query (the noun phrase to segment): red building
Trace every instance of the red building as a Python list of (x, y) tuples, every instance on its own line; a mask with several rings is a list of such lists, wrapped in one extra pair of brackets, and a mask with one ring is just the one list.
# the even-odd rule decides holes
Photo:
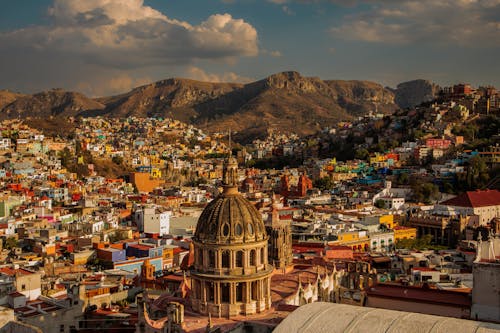
[(461, 83), (453, 86), (453, 91), (454, 95), (462, 96), (466, 96), (471, 94), (472, 93), (472, 89), (470, 85), (470, 84), (465, 83)]
[(447, 139), (435, 138), (431, 138), (426, 140), (426, 146), (433, 149), (446, 149), (451, 145), (451, 141)]

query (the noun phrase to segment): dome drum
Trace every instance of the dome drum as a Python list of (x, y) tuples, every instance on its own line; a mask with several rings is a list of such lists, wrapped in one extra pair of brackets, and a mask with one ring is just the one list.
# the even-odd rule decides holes
[(194, 241), (195, 253), (194, 267), (197, 272), (204, 273), (220, 274), (243, 275), (253, 274), (265, 269), (268, 255), (267, 250), (267, 239), (256, 243), (240, 245), (228, 245), (222, 246), (210, 245), (204, 245)]

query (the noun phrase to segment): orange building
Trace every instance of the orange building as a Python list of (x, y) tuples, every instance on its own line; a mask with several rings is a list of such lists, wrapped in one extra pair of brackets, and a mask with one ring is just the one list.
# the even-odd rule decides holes
[(164, 183), (162, 180), (153, 178), (151, 176), (149, 173), (139, 172), (132, 172), (130, 176), (131, 183), (136, 187), (139, 192), (144, 192), (148, 193), (153, 191), (155, 188), (159, 187)]

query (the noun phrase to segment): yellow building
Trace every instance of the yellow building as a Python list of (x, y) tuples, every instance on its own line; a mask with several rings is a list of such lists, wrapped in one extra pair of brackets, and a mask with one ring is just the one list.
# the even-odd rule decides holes
[(393, 228), (394, 230), (394, 237), (396, 243), (400, 240), (407, 239), (414, 239), (416, 238), (417, 230), (416, 228), (407, 227), (403, 226), (397, 226)]
[(393, 214), (390, 214), (386, 215), (380, 216), (379, 223), (382, 224), (386, 225), (388, 229), (393, 229), (397, 224), (394, 219), (394, 215)]
[(160, 169), (158, 168), (152, 168), (151, 171), (151, 177), (156, 178), (160, 178), (162, 177), (162, 173)]
[(380, 163), (382, 163), (386, 161), (386, 159), (385, 155), (377, 154), (374, 155), (376, 156), (371, 156), (369, 160), (370, 164), (370, 165)]
[(346, 232), (338, 234), (338, 240), (333, 242), (329, 242), (329, 245), (334, 245), (347, 246), (351, 247), (355, 251), (364, 251), (369, 249), (370, 241), (365, 231), (357, 232), (359, 231), (353, 231), (351, 232)]

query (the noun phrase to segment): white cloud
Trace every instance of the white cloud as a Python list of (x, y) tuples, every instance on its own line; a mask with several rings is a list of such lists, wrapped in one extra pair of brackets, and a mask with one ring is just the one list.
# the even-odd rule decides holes
[(95, 82), (82, 81), (77, 83), (75, 87), (77, 91), (81, 92), (91, 97), (106, 96), (117, 94), (122, 92), (129, 91), (136, 87), (150, 83), (154, 80), (149, 77), (143, 77), (135, 78), (125, 73), (119, 73), (115, 76), (112, 76), (108, 78), (104, 78)]
[(142, 0), (55, 0), (48, 10), (49, 24), (40, 26), (31, 26), (14, 31), (0, 32), (0, 86), (22, 88), (21, 77), (33, 84), (25, 89), (45, 89), (47, 84), (76, 87), (75, 81), (92, 83), (93, 76), (103, 78), (105, 72), (111, 72), (110, 76), (127, 71), (134, 81), (141, 75), (131, 72), (143, 68), (176, 68), (189, 65), (199, 59), (235, 61), (238, 57), (256, 56), (259, 52), (257, 31), (252, 25), (241, 19), (234, 18), (229, 14), (214, 14), (198, 25), (174, 19), (144, 4)]
[(253, 79), (247, 77), (241, 76), (233, 72), (227, 72), (220, 74), (208, 73), (204, 70), (198, 67), (194, 66), (189, 66), (185, 74), (187, 78), (190, 78), (195, 80), (211, 82), (228, 82), (247, 83), (253, 81)]
[(331, 31), (334, 36), (349, 40), (356, 40), (369, 42), (395, 44), (418, 43), (427, 43), (446, 44), (466, 46), (500, 46), (500, 0), (494, 0), (402, 0), (397, 1), (389, 0), (379, 2), (375, 5), (371, 1), (365, 0), (365, 5), (369, 5), (369, 9), (346, 17), (339, 25), (333, 27)]

